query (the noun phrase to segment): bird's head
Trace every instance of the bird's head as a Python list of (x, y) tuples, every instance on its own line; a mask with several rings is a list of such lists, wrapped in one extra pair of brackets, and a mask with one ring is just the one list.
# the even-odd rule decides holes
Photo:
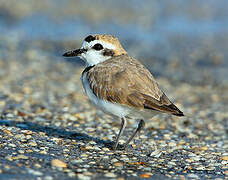
[(86, 62), (87, 66), (92, 66), (111, 58), (115, 56), (124, 55), (122, 54), (127, 54), (126, 52), (121, 45), (117, 38), (111, 35), (88, 35), (84, 40), (80, 49), (78, 49), (64, 53), (63, 56), (69, 57), (76, 56), (80, 57), (81, 58)]

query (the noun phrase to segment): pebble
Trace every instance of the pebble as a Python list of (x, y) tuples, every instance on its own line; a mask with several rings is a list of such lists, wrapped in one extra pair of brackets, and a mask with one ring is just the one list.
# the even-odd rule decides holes
[(75, 177), (77, 175), (73, 172), (69, 172), (66, 174), (70, 177)]
[(226, 161), (228, 161), (228, 156), (223, 156), (219, 159)]
[(149, 178), (151, 176), (149, 174), (145, 173), (143, 174), (141, 174), (140, 177), (143, 178)]
[(111, 173), (106, 173), (105, 176), (111, 178), (115, 178), (117, 176), (115, 174), (110, 172)]
[(24, 155), (18, 155), (14, 157), (11, 158), (15, 160), (20, 159), (28, 159), (28, 157)]
[(188, 178), (197, 179), (199, 179), (198, 175), (194, 174), (188, 174), (188, 176), (187, 174)]
[(44, 180), (53, 180), (53, 177), (51, 176), (46, 176), (45, 175)]
[(37, 146), (37, 143), (32, 141), (28, 143), (28, 145), (33, 146)]
[(58, 159), (52, 159), (51, 161), (51, 165), (55, 167), (66, 168), (67, 166), (68, 165), (64, 162)]
[(81, 159), (74, 159), (76, 160), (72, 160), (73, 165), (74, 164), (82, 163), (85, 162)]
[(26, 152), (23, 150), (18, 150), (18, 153), (23, 154)]
[(86, 176), (83, 174), (77, 174), (78, 179), (81, 180), (90, 180), (91, 178), (92, 177)]
[(115, 162), (113, 165), (117, 167), (122, 167), (123, 165), (123, 164), (119, 162)]
[(161, 156), (162, 152), (160, 150), (156, 150), (152, 152), (151, 151), (150, 156), (155, 157), (157, 158)]
[(12, 147), (16, 147), (16, 145), (11, 143), (9, 143), (8, 146)]
[(110, 161), (113, 163), (120, 161), (119, 160), (115, 158), (114, 158)]
[(32, 174), (36, 176), (42, 176), (44, 174), (42, 172), (34, 170), (29, 168), (28, 171), (28, 173)]
[(4, 129), (1, 131), (5, 134), (10, 135), (8, 136), (13, 136), (13, 135), (9, 130), (5, 129)]

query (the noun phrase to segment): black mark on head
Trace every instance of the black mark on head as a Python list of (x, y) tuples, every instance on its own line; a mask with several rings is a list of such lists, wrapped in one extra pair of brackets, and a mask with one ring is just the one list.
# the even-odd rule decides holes
[(94, 39), (96, 38), (91, 35), (90, 35), (86, 37), (85, 40), (85, 41), (89, 43), (90, 42), (96, 40)]
[(103, 53), (104, 56), (114, 56), (114, 51), (109, 49), (105, 49)]

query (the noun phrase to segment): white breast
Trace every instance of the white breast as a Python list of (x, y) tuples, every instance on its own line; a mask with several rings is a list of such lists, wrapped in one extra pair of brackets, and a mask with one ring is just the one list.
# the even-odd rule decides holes
[(125, 106), (122, 106), (118, 104), (112, 103), (109, 102), (96, 97), (92, 90), (91, 90), (87, 77), (86, 78), (87, 73), (83, 73), (81, 77), (81, 80), (85, 91), (87, 95), (90, 100), (94, 105), (102, 110), (107, 113), (118, 117), (124, 117), (128, 115), (129, 113), (129, 108)]

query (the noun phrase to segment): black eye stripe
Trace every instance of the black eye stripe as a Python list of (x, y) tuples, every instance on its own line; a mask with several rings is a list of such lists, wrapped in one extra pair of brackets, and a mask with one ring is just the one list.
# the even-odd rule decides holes
[(96, 40), (94, 39), (96, 38), (91, 35), (90, 35), (86, 37), (85, 40), (85, 41), (89, 43), (90, 42)]
[(103, 53), (104, 56), (114, 56), (114, 54), (113, 50), (107, 49), (105, 49)]
[(93, 48), (93, 49), (98, 50), (104, 49), (102, 48), (104, 47), (100, 44), (98, 43), (94, 45)]

